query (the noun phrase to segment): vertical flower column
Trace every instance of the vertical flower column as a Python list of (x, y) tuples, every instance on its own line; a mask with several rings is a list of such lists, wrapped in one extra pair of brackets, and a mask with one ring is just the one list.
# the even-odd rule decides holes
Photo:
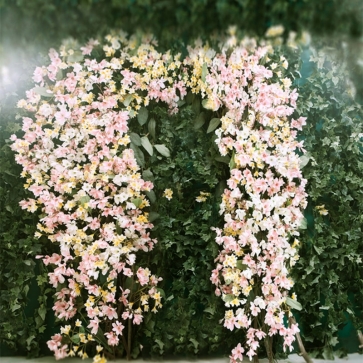
[(271, 337), (278, 334), (284, 338), (283, 348), (291, 348), (298, 328), (296, 324), (286, 327), (283, 320), (285, 315), (290, 313), (288, 304), (292, 301), (287, 295), (294, 283), (288, 276), (289, 269), (297, 261), (298, 229), (303, 218), (302, 210), (306, 207), (305, 181), (301, 174), (297, 149), (302, 150), (302, 142), (296, 142), (296, 128), (300, 128), (306, 121), (302, 116), (297, 120), (289, 120), (296, 106), (297, 92), (290, 89), (291, 81), (281, 76), (288, 65), (286, 60), (282, 55), (278, 63), (270, 61), (269, 57), (276, 57), (268, 47), (248, 49), (241, 46), (233, 49), (224, 49), (210, 61), (206, 62), (208, 51), (201, 47), (190, 49), (191, 61), (204, 67), (203, 74), (195, 82), (195, 87), (199, 87), (204, 97), (203, 106), (220, 114), (221, 127), (216, 130), (216, 142), (222, 156), (230, 156), (230, 177), (223, 195), (220, 210), (225, 222), (223, 229), (216, 228), (216, 241), (220, 246), (220, 253), (216, 259), (217, 265), (212, 273), (211, 280), (217, 287), (216, 294), (221, 296), (227, 309), (225, 313), (224, 326), (231, 330), (243, 328), (247, 331), (244, 347), (240, 344), (231, 352), (231, 362), (242, 361), (244, 351), (251, 358), (256, 356), (261, 340), (265, 341), (270, 362), (272, 357)]
[[(130, 338), (132, 324), (140, 324), (143, 319), (143, 313), (149, 311), (150, 299), (154, 300), (152, 311), (156, 312), (161, 305), (161, 298), (156, 286), (160, 280), (146, 267), (135, 268), (136, 254), (139, 250), (147, 252), (152, 249), (156, 241), (150, 237), (149, 230), (153, 227), (144, 208), (150, 205), (144, 194), (153, 188), (152, 182), (142, 180), (133, 150), (129, 147), (128, 122), (141, 106), (125, 107), (120, 101), (124, 101), (128, 93), (126, 86), (117, 91), (115, 78), (121, 79), (127, 85), (127, 72), (122, 76), (123, 57), (98, 62), (94, 59), (87, 58), (79, 62), (70, 61), (74, 51), (62, 51), (61, 56), (52, 49), (50, 53), (51, 64), (47, 67), (38, 67), (34, 74), (34, 81), (39, 85), (27, 92), (27, 99), (19, 101), (19, 106), (27, 111), (31, 117), (23, 117), (24, 138), (12, 137), (17, 162), (23, 166), (22, 176), (27, 178), (25, 187), (33, 193), (35, 198), (21, 202), (22, 207), (31, 211), (41, 208), (42, 215), (36, 236), (44, 235), (59, 246), (60, 252), (43, 258), (44, 263), (52, 267), (48, 280), (56, 291), (56, 300), (53, 309), (57, 318), (70, 322), (61, 327), (61, 334), (57, 334), (47, 343), (57, 359), (77, 355), (83, 358), (87, 357), (86, 346), (93, 344), (95, 348), (94, 362), (105, 362), (104, 350), (111, 356), (115, 355), (115, 347), (122, 342), (128, 358), (130, 357), (130, 340), (124, 336), (124, 330), (127, 325)], [(84, 56), (90, 53), (97, 42), (93, 41), (83, 48)], [(121, 48), (118, 40), (115, 49)]]

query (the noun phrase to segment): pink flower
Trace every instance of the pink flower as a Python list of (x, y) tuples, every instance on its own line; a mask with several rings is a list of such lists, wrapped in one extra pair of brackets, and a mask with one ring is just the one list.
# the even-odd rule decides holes
[(143, 319), (143, 316), (140, 314), (134, 314), (133, 323), (133, 324), (140, 325)]
[(116, 322), (112, 324), (112, 330), (118, 335), (122, 335), (122, 332), (124, 328), (125, 328), (123, 324), (118, 321), (116, 321)]
[(96, 317), (95, 316), (93, 320), (90, 320), (90, 324), (86, 327), (91, 328), (91, 334), (96, 335), (98, 331), (99, 325), (99, 319)]
[(50, 338), (52, 339), (47, 342), (48, 348), (52, 351), (54, 351), (58, 349), (61, 345), (62, 338), (61, 334), (56, 334)]
[(108, 317), (108, 319), (112, 320), (113, 319), (117, 319), (118, 317), (117, 313), (115, 309), (108, 305), (103, 305), (101, 308), (102, 314)]
[(118, 337), (117, 336), (114, 332), (109, 332), (104, 334), (107, 338), (108, 339), (107, 342), (109, 346), (114, 346), (118, 345), (119, 341)]
[(232, 351), (232, 358), (235, 360), (239, 359), (241, 361), (243, 360), (243, 356), (242, 353), (244, 353), (244, 349), (242, 348), (240, 342)]

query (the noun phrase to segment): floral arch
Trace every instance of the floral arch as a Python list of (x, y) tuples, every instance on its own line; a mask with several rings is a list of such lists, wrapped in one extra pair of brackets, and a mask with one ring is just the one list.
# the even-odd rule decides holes
[[(221, 197), (220, 212), (224, 219), (224, 225), (213, 226), (219, 250), (210, 279), (216, 287), (215, 293), (223, 299), (226, 309), (223, 325), (230, 330), (245, 329), (247, 339), (231, 351), (231, 362), (241, 361), (244, 353), (252, 360), (262, 340), (268, 345), (271, 337), (279, 333), (284, 339), (284, 348), (291, 347), (298, 329), (297, 325), (285, 326), (284, 317), (290, 314), (290, 307), (298, 307), (296, 299), (287, 295), (293, 284), (288, 274), (297, 259), (298, 230), (303, 218), (302, 211), (306, 205), (305, 180), (301, 175), (298, 151), (304, 152), (303, 145), (295, 137), (305, 123), (305, 117), (293, 118), (298, 95), (287, 75), (288, 64), (285, 57), (275, 54), (271, 45), (261, 46), (249, 38), (237, 45), (230, 41), (213, 48), (200, 42), (189, 48), (186, 57), (171, 52), (159, 53), (151, 37), (137, 38), (120, 34), (107, 36), (104, 46), (93, 39), (80, 49), (63, 46), (60, 51), (50, 50), (50, 64), (36, 69), (33, 78), (36, 85), (18, 105), (24, 112), (22, 138), (12, 137), (17, 162), (23, 166), (22, 176), (27, 179), (25, 186), (35, 197), (21, 202), (22, 207), (30, 211), (42, 210), (36, 237), (44, 235), (57, 245), (60, 251), (50, 256), (41, 256), (45, 265), (50, 265), (49, 282), (55, 290), (54, 314), (65, 323), (47, 344), (57, 358), (76, 355), (87, 357), (86, 346), (93, 345), (94, 362), (105, 362), (119, 345), (130, 359), (132, 326), (141, 324), (147, 311), (157, 312), (162, 305), (162, 291), (158, 286), (162, 278), (154, 275), (147, 266), (137, 266), (137, 255), (152, 250), (157, 241), (152, 237), (153, 221), (157, 222), (157, 215), (150, 207), (154, 202), (152, 161), (171, 157), (170, 145), (159, 142), (155, 131), (159, 126), (153, 115), (153, 107), (166, 105), (170, 114), (176, 114), (185, 104), (192, 105), (194, 122), (189, 127), (212, 134), (219, 153), (218, 158), (229, 165), (229, 175)], [(177, 191), (172, 183), (164, 191), (163, 197), (170, 200)], [(210, 195), (208, 191), (201, 191), (195, 202), (203, 203)]]

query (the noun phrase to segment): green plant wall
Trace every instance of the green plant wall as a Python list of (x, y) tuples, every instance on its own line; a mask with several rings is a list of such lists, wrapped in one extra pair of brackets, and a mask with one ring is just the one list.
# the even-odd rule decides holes
[[(362, 4), (358, 1), (317, 1), (310, 0), (253, 2), (248, 0), (188, 1), (137, 1), (107, 0), (25, 1), (1, 0), (0, 5), (0, 61), (4, 64), (11, 60), (21, 71), (16, 73), (16, 82), (0, 85), (0, 290), (0, 326), (1, 354), (20, 353), (30, 355), (49, 354), (44, 343), (52, 333), (48, 325), (53, 325), (47, 299), (44, 272), (36, 269), (35, 255), (49, 253), (52, 248), (47, 241), (33, 239), (37, 217), (21, 210), (17, 203), (26, 196), (8, 140), (11, 134), (20, 130), (16, 104), (29, 86), (34, 67), (45, 62), (44, 55), (48, 48), (58, 46), (61, 40), (70, 36), (82, 40), (107, 32), (111, 28), (120, 27), (133, 33), (136, 28), (151, 30), (160, 40), (161, 46), (183, 51), (185, 45), (196, 36), (206, 37), (217, 31), (223, 31), (233, 23), (243, 32), (262, 36), (270, 25), (283, 24), (287, 32), (307, 30), (319, 36), (334, 35), (335, 39), (348, 39), (347, 61), (350, 66), (350, 77), (356, 82), (358, 102), (362, 94), (361, 69), (355, 62), (350, 50), (357, 46), (362, 35)], [(351, 87), (345, 82), (349, 77), (341, 72), (341, 58), (310, 52), (301, 67), (301, 53), (285, 50), (299, 92), (298, 113), (307, 117), (307, 125), (301, 134), (310, 159), (303, 171), (308, 181), (309, 206), (306, 212), (308, 227), (302, 234), (301, 258), (294, 271), (296, 282), (295, 289), (303, 308), (299, 318), (307, 349), (329, 358), (333, 348), (348, 349), (343, 343), (346, 336), (355, 336), (355, 329), (362, 328), (363, 275), (362, 264), (362, 212), (363, 200), (361, 183), (363, 170), (362, 145), (362, 108), (350, 95)], [(209, 227), (219, 224), (218, 203), (229, 166), (216, 158), (211, 134), (205, 134), (206, 124), (200, 130), (188, 129), (187, 124), (194, 120), (199, 100), (188, 99), (180, 114), (171, 119), (162, 108), (154, 108), (153, 118), (163, 120), (164, 128), (154, 128), (159, 138), (173, 145), (171, 161), (145, 159), (145, 169), (153, 162), (155, 183), (155, 233), (159, 243), (153, 254), (148, 257), (159, 275), (163, 275), (164, 309), (156, 318), (152, 317), (137, 334), (136, 341), (144, 346), (143, 351), (135, 345), (134, 355), (185, 354), (227, 354), (240, 337), (227, 331), (218, 322), (221, 317), (221, 302), (214, 295), (209, 276), (216, 252), (213, 233)], [(206, 203), (197, 203), (195, 199), (201, 191), (212, 193)], [(170, 201), (163, 197), (163, 190), (173, 184), (173, 197)], [(309, 69), (310, 76), (301, 80), (295, 70)], [(327, 215), (320, 215), (318, 205), (329, 211)], [(146, 126), (136, 131), (151, 132)]]

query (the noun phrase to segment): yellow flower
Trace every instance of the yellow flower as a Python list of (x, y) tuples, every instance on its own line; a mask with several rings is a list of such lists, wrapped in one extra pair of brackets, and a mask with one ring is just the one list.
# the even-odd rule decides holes
[(210, 193), (204, 192), (200, 192), (200, 194), (196, 199), (196, 201), (200, 203), (200, 202), (204, 202), (206, 201), (208, 196), (210, 196)]
[(171, 189), (165, 189), (164, 192), (163, 196), (169, 200), (173, 199), (172, 198), (173, 192)]
[(325, 210), (325, 205), (320, 205), (322, 206), (317, 206), (315, 207), (318, 211), (320, 215), (326, 215), (328, 214), (328, 210), (326, 208)]
[(106, 363), (107, 361), (105, 357), (104, 356), (100, 356), (98, 353), (97, 355), (93, 357), (93, 363)]
[(63, 334), (68, 335), (70, 331), (71, 327), (70, 325), (65, 325), (67, 326), (61, 327), (61, 334)]
[(277, 25), (269, 28), (266, 32), (265, 36), (268, 37), (276, 37), (282, 35), (284, 31), (284, 27), (281, 25)]

